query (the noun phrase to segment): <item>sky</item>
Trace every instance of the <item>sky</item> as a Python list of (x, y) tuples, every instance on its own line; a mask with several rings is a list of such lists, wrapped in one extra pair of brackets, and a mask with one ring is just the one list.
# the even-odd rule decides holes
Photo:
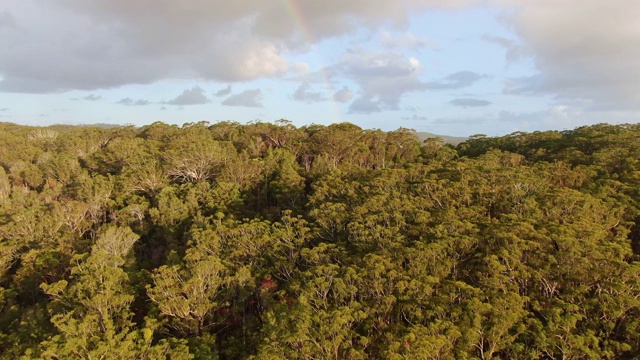
[(288, 118), (295, 126), (349, 122), (368, 129), (394, 130), (402, 127), (444, 135), (467, 136), (475, 134), (502, 135), (517, 131), (562, 130), (597, 123), (638, 123), (640, 114), (640, 4), (635, 0), (319, 0), (1, 0), (0, 5), (0, 121), (31, 125), (108, 123), (142, 125), (159, 121), (174, 124), (203, 121), (269, 122)]

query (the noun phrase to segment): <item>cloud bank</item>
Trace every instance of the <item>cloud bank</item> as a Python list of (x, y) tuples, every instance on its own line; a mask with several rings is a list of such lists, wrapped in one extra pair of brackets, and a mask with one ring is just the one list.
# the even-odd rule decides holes
[[(309, 47), (309, 40), (318, 41), (328, 37), (350, 34), (362, 27), (373, 28), (382, 23), (406, 24), (408, 12), (434, 7), (451, 7), (465, 4), (462, 0), (434, 1), (383, 0), (323, 1), (296, 1), (297, 15), (293, 15), (284, 1), (244, 0), (235, 1), (209, 0), (158, 1), (152, 0), (49, 0), (5, 0), (0, 7), (0, 91), (39, 93), (110, 88), (130, 84), (146, 84), (167, 79), (201, 79), (233, 82), (280, 76), (295, 67), (286, 58), (286, 53)], [(304, 33), (298, 24), (302, 19), (306, 25)]]
[[(338, 102), (353, 97), (352, 112), (398, 109), (399, 99), (409, 92), (458, 89), (480, 80), (478, 73), (460, 72), (438, 81), (425, 82), (421, 80), (423, 65), (418, 59), (400, 51), (415, 51), (431, 44), (408, 31), (409, 15), (432, 10), (453, 10), (482, 6), (502, 11), (501, 20), (512, 32), (513, 37), (484, 35), (484, 39), (504, 47), (507, 61), (531, 60), (537, 74), (529, 79), (510, 79), (504, 93), (553, 95), (562, 102), (580, 102), (595, 110), (621, 110), (640, 111), (640, 34), (637, 23), (640, 16), (640, 4), (635, 0), (618, 0), (614, 3), (600, 0), (411, 0), (293, 1), (298, 9), (295, 16), (284, 1), (246, 0), (231, 1), (209, 0), (158, 1), (154, 0), (4, 0), (0, 5), (0, 92), (50, 93), (78, 90), (92, 91), (132, 84), (148, 84), (164, 80), (213, 81), (233, 83), (264, 78), (277, 78), (296, 73), (307, 65), (292, 61), (293, 54), (306, 53), (315, 44), (327, 38), (352, 35), (364, 31), (377, 34), (384, 50), (380, 52), (354, 50), (346, 53), (330, 67), (334, 74), (349, 79), (359, 87), (356, 97), (345, 92), (334, 97)], [(175, 104), (204, 103), (207, 96), (195, 93), (168, 102)], [(316, 91), (301, 89), (299, 97), (308, 101), (319, 101)], [(386, 26), (393, 28), (393, 33), (378, 30)], [(187, 97), (202, 95), (193, 101)]]

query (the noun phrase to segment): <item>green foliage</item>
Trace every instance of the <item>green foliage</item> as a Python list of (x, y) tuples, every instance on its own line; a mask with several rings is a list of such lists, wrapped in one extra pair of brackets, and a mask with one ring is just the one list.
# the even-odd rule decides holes
[(64, 126), (37, 128), (0, 123), (0, 359), (33, 358), (56, 359), (97, 358), (120, 359), (590, 359), (635, 358), (640, 351), (640, 155), (638, 125), (598, 125), (560, 132), (517, 133), (495, 138), (477, 135), (454, 147), (435, 137), (421, 142), (414, 130), (365, 130), (348, 123), (297, 128), (285, 119), (273, 123), (192, 123), (181, 127), (157, 123), (143, 127), (98, 128)]

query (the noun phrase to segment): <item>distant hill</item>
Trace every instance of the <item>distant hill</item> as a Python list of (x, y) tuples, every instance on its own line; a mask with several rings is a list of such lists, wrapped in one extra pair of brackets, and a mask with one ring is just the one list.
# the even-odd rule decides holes
[(467, 140), (467, 138), (465, 137), (458, 137), (442, 135), (435, 134), (427, 132), (416, 132), (416, 134), (421, 142), (429, 138), (440, 137), (444, 142), (455, 146)]

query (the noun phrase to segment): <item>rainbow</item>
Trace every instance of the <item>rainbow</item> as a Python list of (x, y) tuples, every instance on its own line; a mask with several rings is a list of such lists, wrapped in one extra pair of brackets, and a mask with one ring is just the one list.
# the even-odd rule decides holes
[(298, 3), (299, 0), (281, 0), (283, 6), (286, 12), (293, 22), (298, 31), (301, 33), (304, 40), (311, 48), (320, 66), (320, 73), (328, 94), (328, 100), (332, 105), (335, 119), (331, 122), (342, 122), (342, 112), (337, 104), (332, 97), (334, 90), (332, 83), (329, 76), (325, 70), (325, 63), (319, 51), (314, 46), (315, 40), (310, 29), (305, 20), (304, 13)]
[(303, 12), (298, 4), (297, 0), (281, 0), (285, 9), (287, 13), (290, 17), (295, 25), (302, 34), (305, 39), (309, 45), (313, 45), (314, 41), (309, 28), (306, 24), (304, 20)]

